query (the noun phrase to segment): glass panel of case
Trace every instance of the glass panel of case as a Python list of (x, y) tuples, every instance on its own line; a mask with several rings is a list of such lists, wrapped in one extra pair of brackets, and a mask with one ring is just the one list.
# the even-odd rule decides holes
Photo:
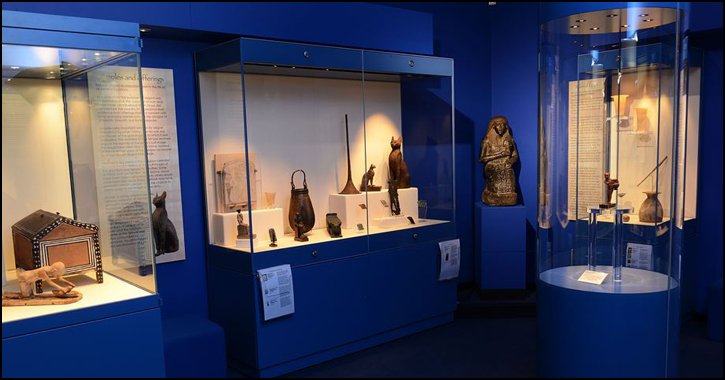
[[(137, 53), (43, 47), (3, 44), (2, 114), (3, 176), (2, 226), (3, 240), (3, 291), (15, 293), (19, 290), (18, 274), (28, 275), (37, 268), (63, 262), (68, 279), (84, 297), (74, 304), (38, 307), (30, 306), (3, 308), (3, 323), (38, 316), (146, 296), (156, 292), (150, 205), (139, 61)], [(47, 281), (41, 284), (45, 294), (56, 289)], [(66, 283), (53, 280), (58, 285), (65, 289)], [(36, 293), (42, 288), (31, 286)]]

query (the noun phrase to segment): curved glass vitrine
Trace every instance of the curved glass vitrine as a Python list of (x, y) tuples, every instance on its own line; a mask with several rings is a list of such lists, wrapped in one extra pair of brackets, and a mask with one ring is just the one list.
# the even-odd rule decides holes
[[(540, 340), (545, 344), (557, 328), (547, 317), (565, 313), (583, 318), (579, 325), (593, 333), (600, 332), (605, 343), (608, 337), (617, 336), (625, 346), (632, 340), (642, 339), (650, 342), (631, 355), (649, 363), (609, 367), (613, 375), (648, 373), (662, 375), (676, 373), (676, 362), (683, 224), (695, 216), (694, 188), (685, 184), (697, 182), (697, 159), (687, 160), (689, 150), (696, 150), (696, 126), (688, 132), (687, 103), (690, 68), (687, 50), (687, 6), (679, 3), (651, 6), (640, 3), (546, 3), (541, 7), (540, 58), (539, 198), (538, 219), (538, 275), (543, 313)], [(562, 356), (577, 354), (553, 350), (551, 360), (541, 368), (544, 373), (585, 374), (607, 356), (592, 354), (575, 364), (555, 364)], [(638, 298), (638, 305), (649, 305), (645, 311), (628, 303)], [(621, 334), (628, 328), (636, 329), (634, 334)], [(644, 367), (655, 368), (660, 372), (646, 372)], [(592, 315), (599, 307), (606, 307), (605, 311)], [(578, 305), (570, 300), (582, 296)], [(617, 318), (631, 316), (626, 322)]]

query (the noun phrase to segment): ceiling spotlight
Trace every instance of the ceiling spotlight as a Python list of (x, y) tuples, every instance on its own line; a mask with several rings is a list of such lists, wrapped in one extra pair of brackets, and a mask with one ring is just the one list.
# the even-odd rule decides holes
[(95, 52), (94, 54), (95, 56), (99, 56), (102, 55), (98, 52)]
[(643, 22), (650, 22), (654, 21), (654, 19), (644, 19)]
[(630, 25), (627, 24), (625, 24), (620, 27), (626, 28)]
[(594, 27), (590, 28), (590, 30), (595, 31), (601, 29), (598, 27)]
[(10, 68), (13, 70), (17, 70), (21, 68), (17, 66), (11, 66)]
[(147, 28), (140, 28), (140, 32), (145, 33), (151, 31), (151, 29)]
[(585, 19), (579, 19), (577, 20), (576, 21), (576, 22), (581, 23), (588, 21)]
[(647, 17), (650, 15), (648, 14), (639, 14), (639, 17)]
[(605, 17), (612, 18), (619, 16), (616, 14), (609, 14)]
[(83, 62), (87, 62), (87, 58), (82, 58), (81, 61)]
[(579, 25), (571, 25), (570, 28), (577, 29), (575, 28), (579, 28)]

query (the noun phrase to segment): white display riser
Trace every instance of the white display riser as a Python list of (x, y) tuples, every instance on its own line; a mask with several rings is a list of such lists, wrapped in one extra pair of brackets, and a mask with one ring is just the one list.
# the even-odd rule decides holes
[[(258, 241), (266, 242), (270, 240), (268, 230), (273, 228), (278, 236), (283, 236), (285, 219), (282, 207), (273, 209), (255, 210), (252, 211), (252, 227)], [(212, 226), (214, 233), (214, 244), (225, 246), (237, 246), (237, 214), (233, 212), (231, 213), (217, 213), (213, 214)], [(249, 224), (249, 211), (242, 211), (244, 223)], [(254, 245), (257, 246), (256, 240)]]
[[(337, 213), (341, 221), (343, 229), (352, 229), (359, 223), (365, 225), (366, 211), (360, 207), (360, 204), (366, 204), (366, 193), (367, 195), (367, 206), (370, 220), (374, 224), (383, 227), (389, 224), (387, 219), (393, 217), (390, 208), (390, 196), (387, 190), (372, 192), (363, 192), (360, 194), (350, 195), (332, 194), (329, 199), (330, 212)], [(409, 216), (416, 220), (418, 219), (418, 188), (398, 189), (398, 195), (401, 211), (401, 217), (407, 221), (404, 223), (394, 223), (390, 226), (396, 226), (408, 223), (407, 218)], [(386, 206), (380, 201), (385, 201)], [(395, 217), (393, 222), (399, 218)]]

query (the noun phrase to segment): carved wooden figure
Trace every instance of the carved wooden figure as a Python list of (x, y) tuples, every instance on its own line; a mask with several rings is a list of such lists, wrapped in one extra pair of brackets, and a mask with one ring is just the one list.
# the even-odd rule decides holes
[(401, 150), (402, 140), (402, 135), (396, 140), (393, 136), (391, 139), (391, 147), (392, 151), (389, 155), (389, 176), (391, 180), (396, 180), (398, 185), (398, 189), (403, 189), (410, 188), (411, 184), (411, 177), (407, 166), (403, 159)]
[(488, 206), (505, 206), (516, 205), (518, 197), (516, 191), (516, 180), (513, 165), (518, 161), (519, 157), (516, 145), (512, 136), (508, 120), (502, 116), (496, 116), (490, 120), (486, 133), (481, 142), (481, 147), (479, 161), (484, 164), (484, 175), (486, 182), (486, 186), (482, 195), (482, 201)]
[(168, 217), (168, 214), (166, 208), (166, 198), (167, 194), (165, 190), (159, 197), (158, 193), (153, 199), (153, 204), (155, 208), (152, 215), (154, 241), (156, 246), (156, 252), (155, 256), (159, 256), (168, 253), (178, 252), (179, 248), (179, 239), (174, 225)]
[[(76, 302), (82, 299), (82, 295), (75, 291), (71, 291), (76, 287), (73, 283), (63, 278), (66, 271), (66, 266), (61, 262), (57, 262), (51, 265), (28, 271), (18, 268), (17, 273), (18, 281), (20, 292), (16, 293), (12, 292), (3, 292), (2, 306), (20, 306), (53, 305), (68, 304)], [(33, 290), (34, 284), (40, 281), (44, 281), (56, 289), (50, 294), (42, 294), (34, 295)], [(59, 282), (65, 286), (58, 285), (54, 280)]]

